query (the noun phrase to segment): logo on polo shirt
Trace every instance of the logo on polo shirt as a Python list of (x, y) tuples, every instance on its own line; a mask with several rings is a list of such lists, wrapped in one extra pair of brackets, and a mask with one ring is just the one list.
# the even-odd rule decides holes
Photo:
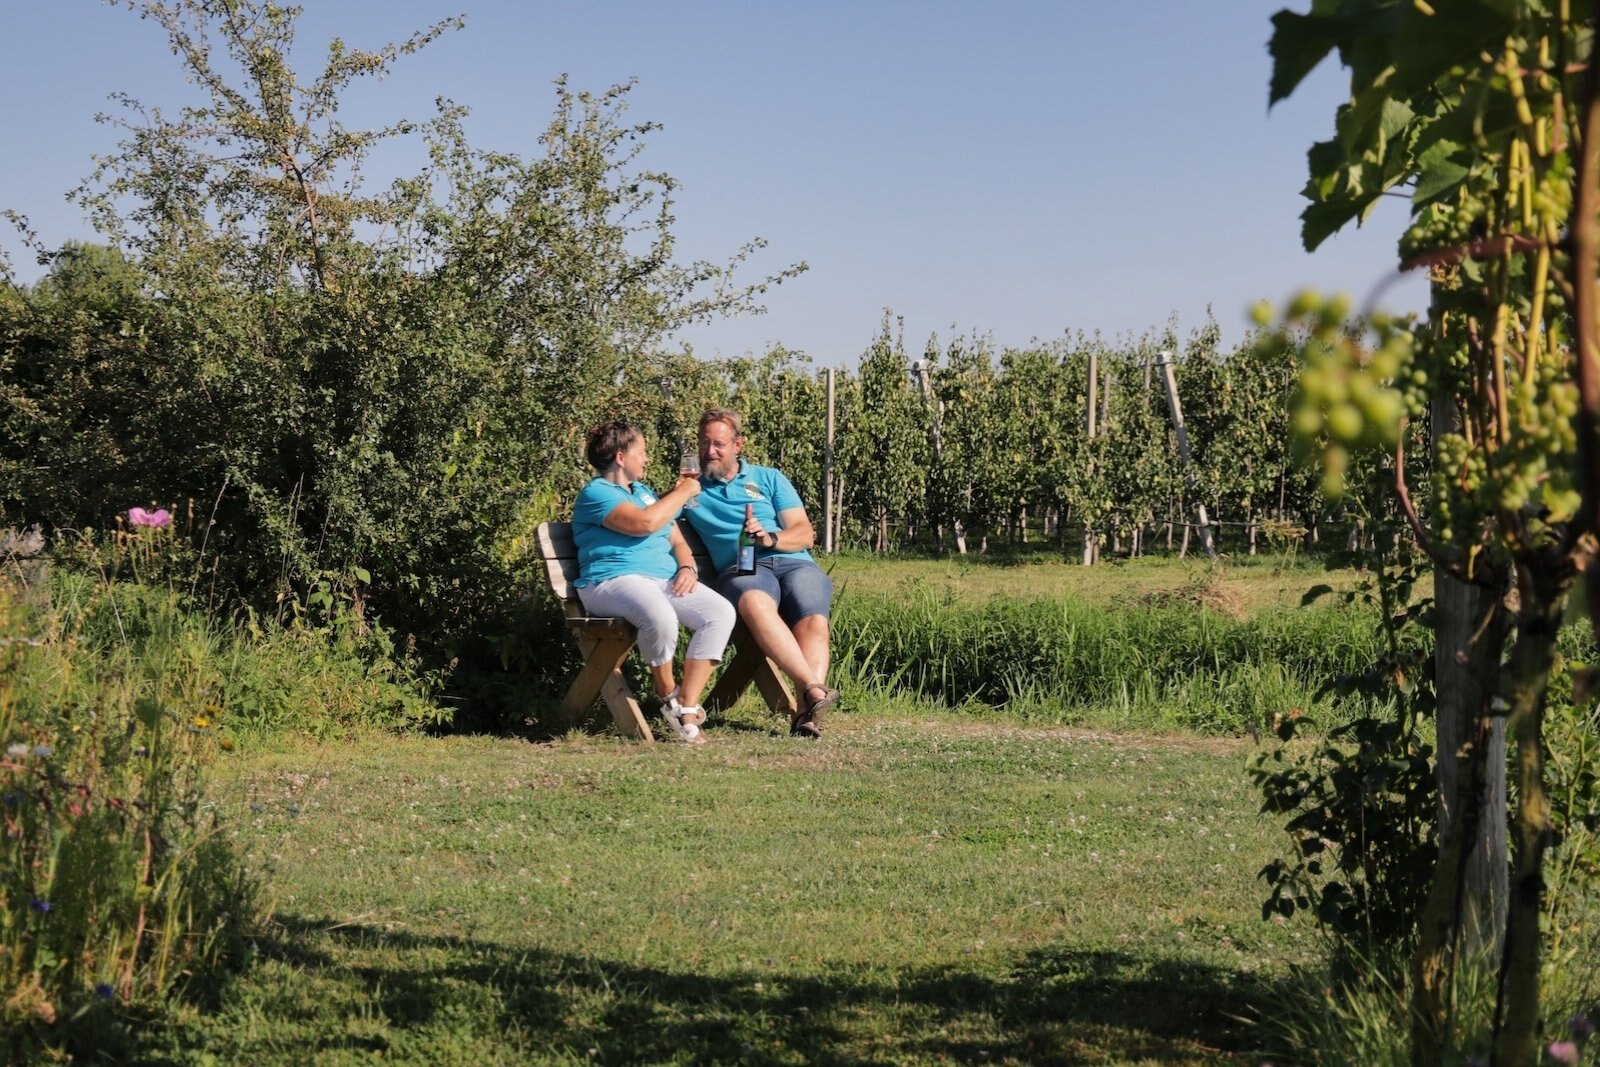
[(754, 499), (763, 499), (763, 494), (759, 486), (747, 479), (744, 483), (744, 490), (747, 497)]

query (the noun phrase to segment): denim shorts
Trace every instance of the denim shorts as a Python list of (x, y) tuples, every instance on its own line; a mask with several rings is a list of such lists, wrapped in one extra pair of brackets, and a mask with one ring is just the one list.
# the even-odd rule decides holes
[(739, 575), (731, 568), (722, 572), (716, 580), (717, 589), (736, 606), (744, 592), (755, 590), (765, 593), (777, 603), (781, 619), (791, 626), (806, 617), (816, 615), (829, 616), (833, 591), (831, 579), (812, 559), (779, 555), (760, 558), (754, 575)]

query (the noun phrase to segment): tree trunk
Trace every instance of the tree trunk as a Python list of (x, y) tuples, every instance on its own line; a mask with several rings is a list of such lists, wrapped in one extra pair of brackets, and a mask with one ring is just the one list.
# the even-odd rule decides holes
[(1494, 709), (1510, 619), (1497, 589), (1465, 583), (1436, 567), (1436, 681), (1440, 850), (1419, 931), (1419, 942), (1413, 965), (1412, 1063), (1419, 1066), (1439, 1063), (1449, 1042), (1450, 994), (1458, 967), (1490, 963), (1498, 957), (1503, 938), (1507, 889), (1507, 844), (1505, 719)]
[(1494, 1063), (1502, 1065), (1535, 1064), (1538, 1058), (1541, 952), (1540, 921), (1543, 899), (1543, 860), (1550, 833), (1549, 804), (1545, 789), (1542, 744), (1542, 724), (1547, 685), (1555, 663), (1556, 644), (1574, 573), (1569, 561), (1545, 558), (1526, 561), (1518, 568), (1519, 616), (1517, 638), (1509, 663), (1508, 730), (1514, 742), (1518, 795), (1515, 824), (1516, 864), (1511, 876), (1503, 961), (1500, 976)]
[[(1412, 1064), (1438, 1064), (1449, 1039), (1450, 995), (1456, 970), (1498, 960), (1504, 941), (1508, 887), (1506, 733), (1503, 709), (1497, 709), (1506, 642), (1510, 634), (1511, 614), (1504, 604), (1507, 576), (1484, 573), (1485, 584), (1463, 582), (1435, 566), (1435, 666), (1439, 854), (1420, 927), (1412, 976)], [(1432, 401), (1430, 417), (1433, 440), (1460, 427), (1459, 415), (1447, 395), (1441, 394)], [(1351, 533), (1359, 542), (1360, 524)]]

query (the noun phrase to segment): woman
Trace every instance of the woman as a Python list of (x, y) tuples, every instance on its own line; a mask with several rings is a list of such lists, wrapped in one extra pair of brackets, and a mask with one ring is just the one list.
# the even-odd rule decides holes
[[(574, 507), (573, 532), (578, 551), (580, 577), (575, 585), (584, 608), (595, 615), (624, 617), (638, 629), (638, 647), (650, 668), (656, 695), (662, 699), (662, 713), (676, 734), (687, 743), (703, 743), (698, 725), (706, 718), (699, 699), (713, 669), (721, 659), (735, 623), (735, 608), (718, 593), (700, 584), (692, 553), (674, 522), (685, 504), (702, 490), (696, 476), (682, 476), (670, 492), (659, 496), (640, 480), (649, 461), (642, 431), (623, 421), (610, 421), (589, 431), (585, 455), (598, 474), (580, 492)], [(673, 682), (673, 661), (680, 621), (693, 632), (683, 667), (681, 684)]]

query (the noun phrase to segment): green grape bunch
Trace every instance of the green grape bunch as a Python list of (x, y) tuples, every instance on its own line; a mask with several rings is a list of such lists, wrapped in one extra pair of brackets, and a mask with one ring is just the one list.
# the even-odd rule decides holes
[(1264, 331), (1260, 345), (1274, 353), (1293, 352), (1300, 369), (1298, 383), (1289, 403), (1295, 458), (1320, 468), (1322, 493), (1334, 501), (1344, 496), (1352, 458), (1363, 453), (1394, 450), (1409, 419), (1425, 414), (1427, 374), (1414, 367), (1414, 344), (1409, 321), (1375, 313), (1363, 321), (1352, 320), (1350, 299), (1342, 294), (1326, 298), (1310, 289), (1293, 296), (1276, 325), (1270, 303), (1257, 304), (1252, 317)]

